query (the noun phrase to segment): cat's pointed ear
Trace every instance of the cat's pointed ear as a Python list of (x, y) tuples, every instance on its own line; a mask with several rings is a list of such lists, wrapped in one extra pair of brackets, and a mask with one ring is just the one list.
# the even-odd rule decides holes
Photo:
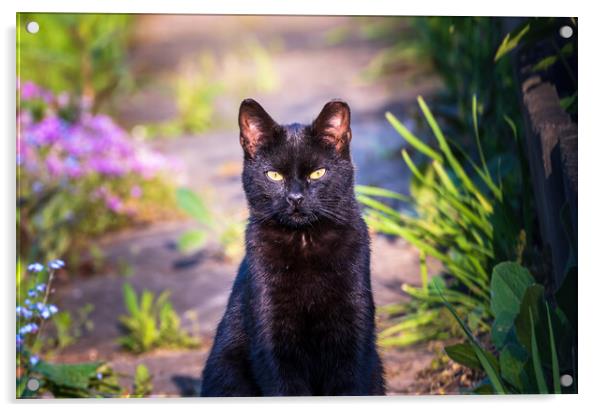
[(259, 103), (252, 99), (246, 99), (242, 101), (239, 111), (240, 142), (246, 154), (253, 158), (260, 145), (273, 136), (278, 126), (276, 123), (262, 107)]
[(325, 140), (329, 144), (333, 145), (339, 153), (347, 151), (352, 135), (350, 124), (350, 111), (349, 106), (345, 102), (338, 100), (332, 100), (326, 104), (312, 125), (315, 135)]

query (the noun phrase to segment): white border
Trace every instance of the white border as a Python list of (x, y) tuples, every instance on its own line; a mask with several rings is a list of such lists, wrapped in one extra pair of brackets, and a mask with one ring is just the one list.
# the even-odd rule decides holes
[[(599, 317), (601, 296), (600, 244), (601, 174), (599, 170), (602, 140), (595, 120), (600, 118), (601, 97), (600, 16), (594, 9), (595, 2), (506, 0), (502, 2), (471, 2), (466, 0), (417, 2), (386, 0), (355, 1), (309, 0), (295, 2), (282, 0), (198, 1), (173, 0), (151, 1), (98, 0), (94, 1), (44, 0), (22, 0), (15, 4), (2, 0), (0, 17), (2, 28), (0, 79), (5, 95), (1, 101), (2, 147), (2, 198), (0, 260), (3, 264), (2, 279), (3, 311), (6, 318), (0, 339), (5, 366), (0, 385), (3, 400), (12, 408), (17, 405), (21, 409), (61, 410), (67, 405), (104, 411), (109, 401), (112, 407), (123, 408), (135, 403), (149, 410), (161, 410), (166, 402), (177, 403), (177, 407), (204, 410), (223, 405), (233, 410), (300, 410), (343, 407), (350, 410), (382, 409), (400, 411), (418, 409), (422, 411), (478, 410), (505, 411), (520, 405), (548, 411), (591, 407), (598, 403), (597, 394), (601, 392), (600, 363), (602, 343)], [(16, 11), (77, 12), (200, 13), (223, 14), (271, 14), (434, 15), (559, 16), (579, 16), (579, 78), (581, 83), (579, 113), (581, 138), (579, 158), (581, 180), (580, 217), (580, 259), (581, 273), (579, 293), (580, 324), (579, 337), (579, 395), (558, 397), (401, 397), (381, 399), (287, 399), (197, 401), (193, 400), (90, 401), (14, 402), (13, 336), (12, 332), (15, 254), (14, 169), (14, 141), (15, 15)]]

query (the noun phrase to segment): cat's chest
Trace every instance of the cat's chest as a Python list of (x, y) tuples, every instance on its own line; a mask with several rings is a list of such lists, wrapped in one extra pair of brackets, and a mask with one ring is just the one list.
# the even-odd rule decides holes
[(359, 246), (351, 231), (346, 229), (330, 230), (321, 230), (276, 231), (265, 231), (256, 241), (254, 251), (264, 267), (272, 271), (292, 273), (303, 273), (314, 270), (322, 271), (333, 270), (341, 267), (352, 261), (354, 257), (359, 251)]

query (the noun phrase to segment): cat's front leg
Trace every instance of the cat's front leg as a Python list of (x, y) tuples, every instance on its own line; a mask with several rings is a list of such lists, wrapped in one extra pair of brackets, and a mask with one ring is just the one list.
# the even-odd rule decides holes
[(311, 396), (312, 392), (310, 387), (307, 370), (297, 362), (293, 362), (288, 355), (280, 356), (276, 355), (275, 351), (263, 347), (254, 349), (252, 357), (253, 373), (263, 396)]

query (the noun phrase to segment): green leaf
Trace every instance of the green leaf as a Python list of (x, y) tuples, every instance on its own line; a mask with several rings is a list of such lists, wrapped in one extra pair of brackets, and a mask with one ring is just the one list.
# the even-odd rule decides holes
[(445, 351), (450, 359), (460, 364), (476, 370), (483, 370), (480, 362), (475, 352), (473, 345), (469, 343), (460, 343), (454, 345), (446, 346)]
[(34, 369), (34, 371), (40, 374), (54, 385), (78, 389), (87, 389), (91, 378), (95, 377), (97, 369), (103, 364), (98, 362), (92, 363), (68, 364), (54, 364), (43, 361), (39, 361), (39, 362)]
[(524, 294), (527, 288), (535, 283), (535, 282), (529, 271), (517, 263), (513, 262), (502, 262), (494, 267), (491, 282), (491, 308), (492, 312), (496, 317), (503, 312), (513, 316), (519, 313)]
[(140, 301), (140, 311), (144, 313), (145, 314), (149, 314), (151, 313), (151, 309), (153, 306), (154, 294), (148, 290), (144, 290), (142, 293)]
[(503, 347), (506, 342), (507, 337), (514, 325), (514, 320), (516, 315), (512, 314), (508, 312), (501, 312), (496, 316), (492, 326), (491, 335), (492, 341), (497, 348), (500, 349)]
[(484, 154), (481, 143), (479, 131), (477, 111), (477, 99), (476, 94), (473, 94), (472, 99), (472, 114), (473, 126), (479, 155), (482, 165), (484, 174), (488, 180), (492, 183), (490, 173), (485, 160)]
[(550, 350), (552, 358), (551, 360), (552, 364), (553, 385), (555, 394), (561, 394), (560, 382), (560, 378), (559, 365), (554, 334), (550, 313), (549, 306), (546, 302), (546, 308), (548, 324), (548, 332), (550, 339)]
[(518, 133), (517, 128), (515, 123), (508, 115), (504, 114), (503, 119), (504, 117), (504, 121), (508, 124), (511, 129), (515, 142), (518, 138)]
[(464, 169), (451, 150), (446, 139), (428, 106), (422, 97), (423, 96), (418, 96), (418, 102), (421, 109), (439, 144), (439, 146), (447, 161), (458, 178), (468, 191), (473, 194), (487, 214), (494, 210), (491, 204), (476, 187), (472, 181), (467, 175)]
[(541, 315), (544, 304), (544, 289), (542, 285), (534, 284), (527, 288), (524, 294), (519, 313), (517, 315), (515, 319), (515, 329), (518, 340), (525, 348), (532, 348), (531, 335), (531, 323), (530, 318), (533, 317), (537, 324), (540, 324)]
[(522, 37), (528, 33), (530, 27), (528, 23), (527, 25), (518, 31), (519, 32), (508, 33), (503, 40), (498, 49), (494, 58), (495, 63), (502, 57), (514, 49), (519, 43)]
[(489, 380), (487, 380), (487, 383), (482, 383), (477, 386), (472, 392), (476, 394), (483, 395), (492, 395), (496, 393), (494, 389)]
[(544, 374), (540, 359), (537, 341), (535, 330), (535, 326), (531, 309), (529, 309), (530, 322), (531, 330), (531, 353), (533, 362), (533, 366), (534, 370), (539, 393), (542, 394), (547, 394), (548, 392), (547, 386), (545, 381)]
[(432, 159), (441, 163), (443, 161), (442, 156), (427, 145), (409, 131), (394, 115), (389, 112), (388, 111), (385, 115), (386, 118), (400, 135), (414, 148), (418, 151), (422, 153)]
[(369, 196), (389, 198), (396, 199), (405, 202), (412, 202), (411, 198), (383, 188), (371, 186), (360, 185), (356, 185), (355, 190), (357, 193)]
[(199, 250), (205, 245), (208, 237), (206, 231), (200, 230), (193, 230), (186, 232), (179, 238), (178, 243), (178, 248), (181, 252), (186, 253)]
[(502, 378), (523, 393), (525, 388), (523, 387), (521, 379), (521, 373), (524, 369), (529, 357), (528, 352), (521, 346), (515, 343), (510, 343), (501, 350), (499, 357), (500, 370)]
[(576, 101), (577, 97), (577, 92), (576, 92), (571, 95), (560, 99), (560, 103), (561, 107), (565, 110), (568, 110), (572, 104)]
[(124, 283), (123, 288), (124, 302), (127, 309), (132, 316), (136, 316), (139, 312), (139, 310), (136, 293), (130, 283)]
[(152, 377), (147, 367), (143, 364), (139, 364), (136, 369), (135, 375), (134, 386), (134, 395), (138, 397), (149, 396), (152, 392), (153, 388), (152, 381)]
[(479, 361), (486, 373), (496, 393), (501, 394), (505, 394), (506, 390), (498, 373), (499, 365), (496, 365), (495, 360), (491, 354), (486, 355), (475, 337), (464, 322), (459, 316), (453, 307), (445, 299), (442, 294), (441, 295), (444, 304), (459, 324), (473, 347)]
[(555, 64), (558, 61), (559, 57), (555, 55), (550, 55), (552, 56), (547, 56), (538, 61), (538, 62), (531, 67), (531, 72), (544, 71)]
[(176, 197), (177, 203), (181, 209), (200, 223), (209, 226), (212, 224), (209, 210), (204, 204), (199, 196), (189, 189), (185, 188), (179, 188), (176, 192)]

